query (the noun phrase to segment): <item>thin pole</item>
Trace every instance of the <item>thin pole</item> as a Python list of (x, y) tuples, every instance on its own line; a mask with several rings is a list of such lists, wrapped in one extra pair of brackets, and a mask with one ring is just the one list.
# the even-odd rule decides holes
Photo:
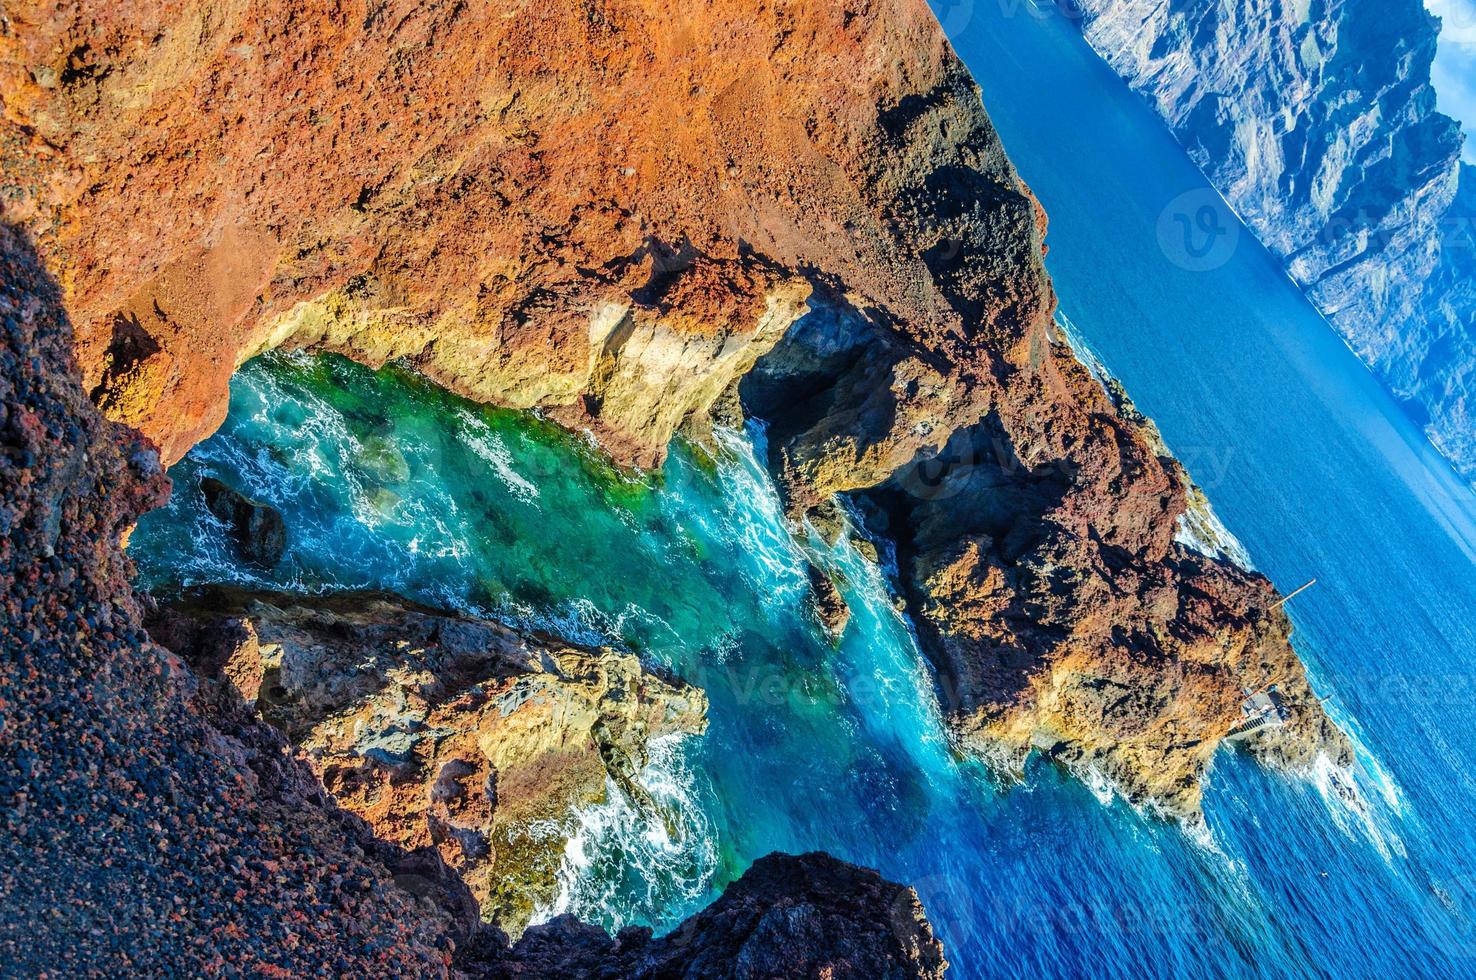
[(1296, 596), (1305, 591), (1317, 583), (1317, 579), (1313, 578), (1296, 590), (1273, 603), (1270, 608), (1275, 609), (1280, 607)]

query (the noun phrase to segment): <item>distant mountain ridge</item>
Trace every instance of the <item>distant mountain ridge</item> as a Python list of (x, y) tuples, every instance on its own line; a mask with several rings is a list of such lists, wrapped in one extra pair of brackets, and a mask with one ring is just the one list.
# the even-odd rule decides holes
[(1403, 403), (1467, 480), (1476, 479), (1476, 227), (1476, 167), (1460, 162), (1462, 136), (1458, 122), (1439, 112), (1430, 79), (1440, 21), (1414, 0), (1078, 0), (1085, 40), (1137, 91), (1149, 98), (1196, 163), (1351, 346)]

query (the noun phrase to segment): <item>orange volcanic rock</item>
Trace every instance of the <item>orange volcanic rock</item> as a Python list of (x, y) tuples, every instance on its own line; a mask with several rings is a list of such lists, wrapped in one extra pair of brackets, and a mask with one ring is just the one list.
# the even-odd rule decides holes
[[(923, 261), (954, 248), (953, 221), (922, 202), (951, 182), (986, 199), (968, 208), (997, 216), (998, 245), (1017, 265), (1030, 246), (1031, 210), (985, 121), (975, 90), (921, 0), (857, 5), (708, 3), (673, 11), (630, 2), (495, 6), (413, 0), (341, 5), (284, 0), (246, 5), (177, 0), (158, 4), (13, 4), (2, 52), (6, 111), (44, 151), (49, 181), (27, 205), (68, 290), (86, 387), (112, 416), (139, 427), (175, 459), (222, 420), (229, 376), (243, 359), (273, 344), (324, 346), (372, 363), (405, 356), (434, 379), (478, 399), (551, 409), (571, 424), (592, 427), (621, 459), (655, 462), (683, 416), (699, 415), (800, 313), (817, 274), (933, 333), (958, 331), (980, 311), (953, 311)], [(1041, 314), (1039, 275), (994, 278), (994, 307), (1026, 304)], [(913, 363), (909, 371), (947, 389), (930, 368)]]
[(372, 364), (402, 357), (435, 380), (479, 400), (548, 411), (567, 426), (587, 428), (623, 462), (656, 463), (679, 425), (698, 424), (736, 383), (747, 411), (769, 422), (771, 459), (796, 516), (848, 493), (898, 545), (903, 581), (962, 745), (1013, 768), (1032, 745), (1111, 779), (1130, 796), (1192, 818), (1208, 759), (1237, 722), (1244, 692), (1279, 683), (1288, 724), (1249, 743), (1264, 759), (1290, 767), (1349, 752), (1308, 687), (1265, 579), (1176, 543), (1188, 482), (1139, 421), (1115, 403), (1052, 332), (1053, 294), (1041, 261), (1044, 218), (1009, 163), (971, 82), (922, 0), (841, 4), (708, 2), (672, 9), (625, 1), (497, 7), (431, 0), (329, 4), (295, 0), (53, 4), (31, 1), (8, 11), (0, 52), (6, 115), (20, 134), (5, 143), (7, 166), (31, 175), (9, 195), (65, 284), (84, 383), (100, 407), (155, 439), (171, 461), (220, 422), (231, 372), (249, 356), (278, 344), (338, 351)]
[[(134, 594), (119, 541), (140, 511), (158, 505), (168, 489), (155, 453), (134, 433), (103, 420), (80, 387), (61, 295), (21, 233), (0, 221), (0, 618), (0, 951), (7, 973), (29, 976), (171, 975), (508, 977), (697, 975), (702, 964), (730, 963), (739, 955), (769, 975), (940, 977), (946, 964), (914, 892), (825, 855), (767, 856), (673, 935), (652, 940), (649, 930), (624, 929), (618, 938), (564, 918), (534, 930), (515, 948), (477, 925), (476, 904), (432, 848), (411, 854), (375, 836), (361, 820), (337, 807), (279, 733), (217, 697), (141, 627), (148, 599)], [(244, 656), (225, 666), (225, 676), (247, 697), (259, 695), (267, 671)]]

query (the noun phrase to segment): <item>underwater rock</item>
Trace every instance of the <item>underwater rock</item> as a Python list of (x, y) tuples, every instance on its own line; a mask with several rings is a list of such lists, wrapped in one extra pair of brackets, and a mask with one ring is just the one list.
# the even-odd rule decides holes
[(229, 535), (244, 560), (268, 571), (280, 562), (287, 549), (287, 535), (285, 522), (280, 512), (269, 505), (253, 500), (214, 478), (207, 477), (200, 480), (200, 489), (210, 513), (225, 525)]
[(818, 621), (834, 642), (839, 642), (850, 620), (851, 612), (843, 597), (837, 584), (829, 572), (810, 561), (807, 568), (813, 610)]
[(379, 593), (348, 593), (315, 597), (209, 588), (164, 605), (149, 624), (153, 635), (195, 666), (206, 681), (225, 682), (302, 752), (338, 805), (365, 819), (377, 835), (412, 852), (432, 847), (469, 887), (485, 919), (515, 938), (537, 908), (549, 906), (558, 893), (556, 873), (581, 809), (604, 802), (611, 783), (638, 807), (655, 807), (635, 781), (652, 738), (704, 731), (706, 703), (702, 691), (644, 669), (636, 656), (570, 645), (547, 635), (518, 631), (497, 623), (452, 615)]

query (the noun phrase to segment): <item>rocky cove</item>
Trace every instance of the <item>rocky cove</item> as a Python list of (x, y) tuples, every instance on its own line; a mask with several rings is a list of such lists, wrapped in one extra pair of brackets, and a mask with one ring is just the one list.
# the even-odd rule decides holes
[[(972, 85), (925, 6), (736, 10), (717, 5), (677, 18), (617, 4), (505, 18), (455, 5), (381, 4), (348, 17), (278, 3), (247, 9), (182, 2), (126, 19), (109, 8), (20, 10), (5, 21), (7, 219), (25, 231), (7, 231), (9, 590), (7, 685), (53, 692), (8, 696), (20, 759), (14, 845), (42, 854), (40, 902), (64, 909), (63, 881), (117, 890), (136, 867), (164, 865), (145, 887), (202, 901), (97, 941), (89, 956), (202, 964), (218, 951), (186, 937), (217, 928), (235, 954), (278, 966), (406, 960), (441, 969), (719, 975), (716, 958), (741, 948), (758, 975), (811, 963), (843, 975), (935, 975), (943, 959), (912, 893), (824, 857), (766, 859), (668, 938), (587, 932), (562, 919), (506, 950), (477, 926), (500, 884), (477, 855), (521, 803), (567, 810), (638, 770), (648, 736), (700, 729), (700, 694), (655, 676), (624, 654), (532, 635), (507, 624), (368, 598), (203, 594), (159, 610), (130, 584), (121, 540), (138, 514), (164, 502), (162, 472), (225, 420), (232, 374), (271, 348), (334, 352), (375, 367), (394, 361), (473, 401), (528, 411), (591, 437), (603, 459), (649, 469), (665, 462), (674, 434), (700, 447), (749, 418), (766, 433), (761, 465), (791, 534), (807, 539), (801, 573), (856, 529), (895, 552), (894, 587), (936, 678), (940, 715), (956, 747), (1016, 776), (1034, 748), (1170, 817), (1198, 820), (1202, 779), (1249, 691), (1277, 685), (1289, 719), (1248, 748), (1274, 767), (1305, 770), (1321, 755), (1345, 763), (1351, 751), (1309, 688), (1269, 581), (1176, 540), (1192, 487), (1139, 417), (1095, 380), (1058, 333), (1041, 256), (1046, 220), (1006, 159)], [(57, 806), (98, 778), (120, 780), (118, 821), (101, 818), (64, 849), (25, 813), (35, 794)], [(580, 706), (551, 731), (530, 717), (532, 749), (485, 726), (517, 727), (522, 706), (483, 713), (481, 701), (531, 683), (545, 692), (517, 703)], [(364, 747), (364, 725), (407, 713), (444, 738)], [(49, 705), (57, 705), (108, 764), (68, 766)], [(806, 608), (832, 587), (857, 618), (845, 576), (803, 575)], [(488, 792), (481, 755), (528, 794)], [(227, 799), (232, 827), (185, 817), (193, 797), (214, 814)], [(360, 663), (379, 646), (418, 653), (412, 662)], [(175, 865), (170, 852), (202, 855), (188, 883)], [(321, 915), (301, 930), (280, 912), (307, 906)], [(543, 758), (566, 737), (577, 752)], [(843, 638), (844, 616), (822, 617)]]

